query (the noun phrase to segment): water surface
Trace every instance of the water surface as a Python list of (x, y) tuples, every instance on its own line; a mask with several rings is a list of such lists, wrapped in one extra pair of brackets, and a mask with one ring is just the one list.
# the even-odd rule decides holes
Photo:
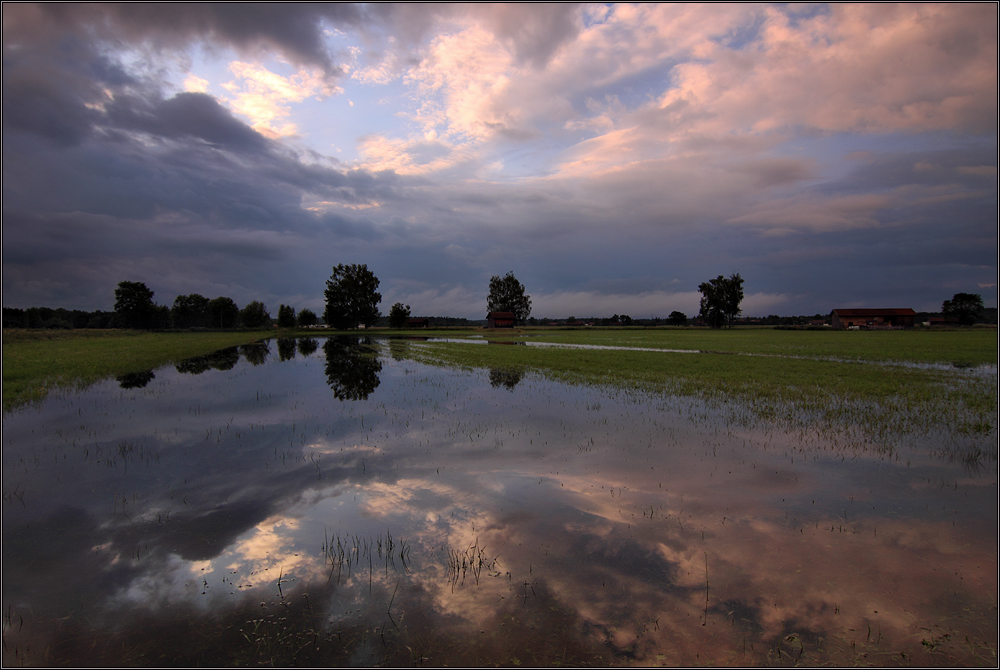
[(350, 339), (271, 341), (100, 384), (7, 415), (3, 423), (3, 569), (4, 663), (11, 665), (297, 664), (302, 665), (520, 665), (995, 664), (997, 503), (995, 444), (980, 445), (994, 455), (974, 469), (947, 455), (974, 436), (911, 436), (887, 450), (844, 443), (836, 435), (733, 422), (733, 412), (685, 398), (558, 383), (508, 370), (457, 371), (413, 362), (409, 342)]

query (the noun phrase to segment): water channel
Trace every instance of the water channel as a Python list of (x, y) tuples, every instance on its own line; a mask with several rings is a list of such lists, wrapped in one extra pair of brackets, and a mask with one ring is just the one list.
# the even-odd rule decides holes
[(942, 456), (940, 436), (906, 439), (889, 451), (843, 446), (832, 434), (731, 421), (732, 414), (694, 399), (553, 381), (509, 370), (456, 370), (412, 361), (413, 341), (334, 339), (274, 340), (56, 395), (3, 418), (3, 665), (668, 665), (966, 665), (995, 664), (997, 625), (997, 473), (995, 457), (982, 469)]

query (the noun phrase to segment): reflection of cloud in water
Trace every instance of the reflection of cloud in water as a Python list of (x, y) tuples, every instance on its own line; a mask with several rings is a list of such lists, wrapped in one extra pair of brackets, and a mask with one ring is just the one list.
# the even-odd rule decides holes
[[(945, 624), (958, 632), (995, 631), (995, 479), (974, 480), (914, 449), (910, 467), (838, 450), (821, 434), (732, 427), (695, 401), (563, 386), (529, 375), (512, 392), (491, 386), (485, 371), (454, 373), (368, 354), (360, 356), (386, 365), (375, 374), (381, 385), (373, 398), (339, 401), (328, 386), (328, 355), (194, 376), (165, 369), (144, 392), (123, 394), (115, 382), (89, 390), (83, 398), (48, 400), (48, 413), (29, 411), (4, 419), (5, 488), (27, 490), (28, 505), (4, 507), (5, 601), (31, 603), (50, 622), (73, 613), (79, 601), (113, 604), (87, 622), (113, 621), (124, 610), (230, 612), (247, 603), (274, 602), (280, 573), (286, 598), (310, 593), (310, 605), (331, 629), (355, 624), (370, 631), (382, 625), (391, 600), (401, 645), (433, 639), (433, 662), (460, 664), (505, 663), (529, 646), (557, 638), (580, 664), (596, 658), (631, 664), (760, 663), (790, 636), (806, 644), (804, 662), (861, 662), (845, 644), (875, 645), (865, 637), (870, 622), (884, 653), (890, 643), (920, 652), (920, 625)], [(328, 534), (375, 546), (390, 535), (410, 548), (408, 565), (372, 570), (358, 562), (332, 580), (321, 546)], [(454, 574), (448, 552), (498, 561), (497, 572)], [(124, 442), (157, 458), (109, 463)], [(351, 373), (358, 347), (324, 351)], [(99, 409), (80, 428), (91, 399)], [(819, 636), (831, 655), (817, 655)]]
[[(469, 500), (460, 489), (420, 480), (401, 480), (393, 485), (373, 485), (365, 490), (364, 510), (380, 517), (411, 515), (410, 527), (425, 552), (437, 553), (437, 560), (418, 562), (412, 577), (440, 615), (473, 628), (497, 622), (498, 603), (536, 600), (540, 591), (580, 619), (581, 632), (636, 659), (653, 659), (668, 649), (667, 664), (733, 661), (743, 640), (759, 651), (793, 634), (812, 643), (823, 636), (852, 640), (871, 645), (879, 634), (888, 644), (901, 643), (918, 632), (913, 621), (933, 619), (937, 602), (956, 599), (969, 585), (982, 594), (996, 591), (995, 565), (985, 567), (974, 553), (956, 562), (956, 549), (974, 538), (960, 537), (944, 524), (879, 521), (877, 528), (832, 517), (800, 522), (780, 519), (780, 509), (756, 510), (755, 515), (723, 521), (723, 507), (702, 502), (696, 511), (678, 515), (679, 509), (626, 521), (609, 492), (607, 502), (598, 504), (588, 499), (588, 513), (563, 504), (580, 498), (578, 492), (563, 496), (565, 486), (545, 506), (521, 505), (508, 512), (465, 507)], [(490, 558), (499, 554), (500, 577), (484, 575), (477, 586), (469, 577), (456, 587), (443, 561), (442, 548), (463, 550), (475, 541)], [(913, 582), (928, 584), (922, 591), (903, 587)], [(989, 553), (989, 538), (980, 538), (981, 552)], [(869, 622), (875, 634), (865, 640)], [(590, 515), (600, 510), (602, 522)], [(959, 573), (965, 577), (942, 578)]]

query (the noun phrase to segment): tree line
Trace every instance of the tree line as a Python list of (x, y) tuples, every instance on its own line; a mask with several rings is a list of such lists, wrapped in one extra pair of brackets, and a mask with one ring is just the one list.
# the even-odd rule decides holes
[[(274, 322), (265, 304), (260, 301), (252, 301), (241, 309), (232, 298), (222, 296), (212, 299), (196, 293), (177, 296), (170, 307), (153, 302), (154, 292), (142, 282), (122, 281), (116, 286), (114, 311), (87, 311), (43, 308), (3, 308), (3, 324), (4, 328), (55, 329), (92, 329), (113, 328), (151, 330), (230, 329), (256, 329), (270, 327)], [(282, 304), (278, 308), (277, 325), (284, 328), (313, 326), (319, 323), (317, 315), (309, 309), (302, 309), (296, 314), (295, 308)]]
[[(177, 295), (171, 308), (153, 301), (154, 292), (141, 282), (121, 281), (115, 291), (115, 307), (113, 312), (35, 308), (23, 309), (3, 308), (3, 327), (23, 328), (232, 329), (236, 328), (255, 329), (270, 327), (275, 321), (279, 328), (318, 326), (319, 317), (309, 309), (296, 310), (285, 304), (279, 306), (277, 319), (273, 320), (263, 302), (253, 301), (241, 309), (228, 297), (208, 298), (199, 294)], [(365, 264), (336, 265), (326, 283), (324, 321), (328, 326), (338, 329), (369, 328), (382, 319), (378, 306), (382, 297), (378, 290), (379, 280)], [(698, 318), (713, 328), (733, 327), (740, 317), (744, 280), (738, 272), (728, 277), (721, 275), (699, 285), (700, 299)], [(530, 317), (531, 300), (523, 284), (509, 271), (505, 276), (494, 275), (490, 281), (487, 311), (492, 315), (502, 315), (517, 326), (539, 321)], [(979, 294), (958, 293), (942, 303), (942, 314), (957, 323), (969, 326), (984, 319), (984, 307)], [(600, 319), (602, 325), (686, 325), (689, 317), (680, 311), (672, 311), (667, 319), (634, 320), (626, 314), (615, 314), (609, 319)], [(399, 329), (407, 326), (411, 316), (410, 306), (397, 301), (389, 310), (388, 326)], [(777, 325), (789, 318), (772, 315), (760, 321)], [(577, 319), (571, 316), (565, 322), (572, 325)]]

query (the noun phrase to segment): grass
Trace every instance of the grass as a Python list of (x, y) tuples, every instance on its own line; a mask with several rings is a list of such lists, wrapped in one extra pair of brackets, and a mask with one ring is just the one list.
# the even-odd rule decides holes
[(162, 333), (116, 330), (78, 330), (60, 331), (3, 329), (3, 410), (7, 412), (21, 405), (41, 400), (53, 389), (84, 387), (108, 377), (148, 370), (231, 346), (250, 343), (271, 335), (271, 331), (209, 332), (168, 332)]
[[(853, 332), (780, 331), (769, 329), (714, 331), (687, 329), (619, 330), (601, 329), (565, 331), (527, 330), (499, 335), (490, 332), (489, 338), (665, 349), (701, 350), (701, 354), (620, 350), (601, 350), (516, 346), (480, 346), (443, 342), (414, 347), (411, 355), (423, 361), (467, 368), (533, 370), (555, 379), (699, 397), (756, 418), (779, 419), (795, 424), (816, 423), (861, 425), (869, 434), (900, 435), (917, 430), (944, 428), (953, 434), (985, 437), (996, 432), (997, 383), (995, 375), (970, 375), (950, 366), (997, 365), (996, 330)], [(899, 363), (945, 363), (945, 369), (904, 366)]]
[[(626, 351), (473, 345), (434, 341), (411, 350), (410, 355), (428, 362), (462, 367), (522, 371), (531, 369), (556, 379), (671, 392), (749, 408), (754, 416), (770, 418), (801, 416), (803, 421), (849, 421), (896, 430), (946, 425), (954, 434), (989, 435), (996, 432), (997, 385), (995, 376), (958, 375), (956, 371), (863, 363), (875, 362), (955, 365), (959, 367), (997, 364), (997, 333), (995, 329), (880, 331), (789, 331), (752, 327), (718, 331), (694, 328), (530, 328), (500, 331), (480, 329), (368, 330), (365, 334), (561, 343), (626, 347)], [(3, 367), (4, 411), (43, 398), (52, 388), (84, 386), (107, 377), (146, 370), (227, 347), (277, 335), (321, 337), (338, 333), (330, 330), (176, 333), (120, 331), (26, 331), (4, 330)], [(641, 351), (645, 348), (702, 351), (698, 354)]]
[(642, 348), (693, 350), (711, 352), (877, 361), (928, 363), (936, 362), (964, 365), (997, 364), (997, 332), (995, 328), (980, 328), (957, 330), (850, 331), (814, 330), (780, 330), (763, 327), (752, 327), (723, 330), (660, 327), (653, 328), (529, 328), (510, 330), (402, 331), (409, 335), (445, 336), (456, 337), (478, 335), (490, 340), (514, 340)]

